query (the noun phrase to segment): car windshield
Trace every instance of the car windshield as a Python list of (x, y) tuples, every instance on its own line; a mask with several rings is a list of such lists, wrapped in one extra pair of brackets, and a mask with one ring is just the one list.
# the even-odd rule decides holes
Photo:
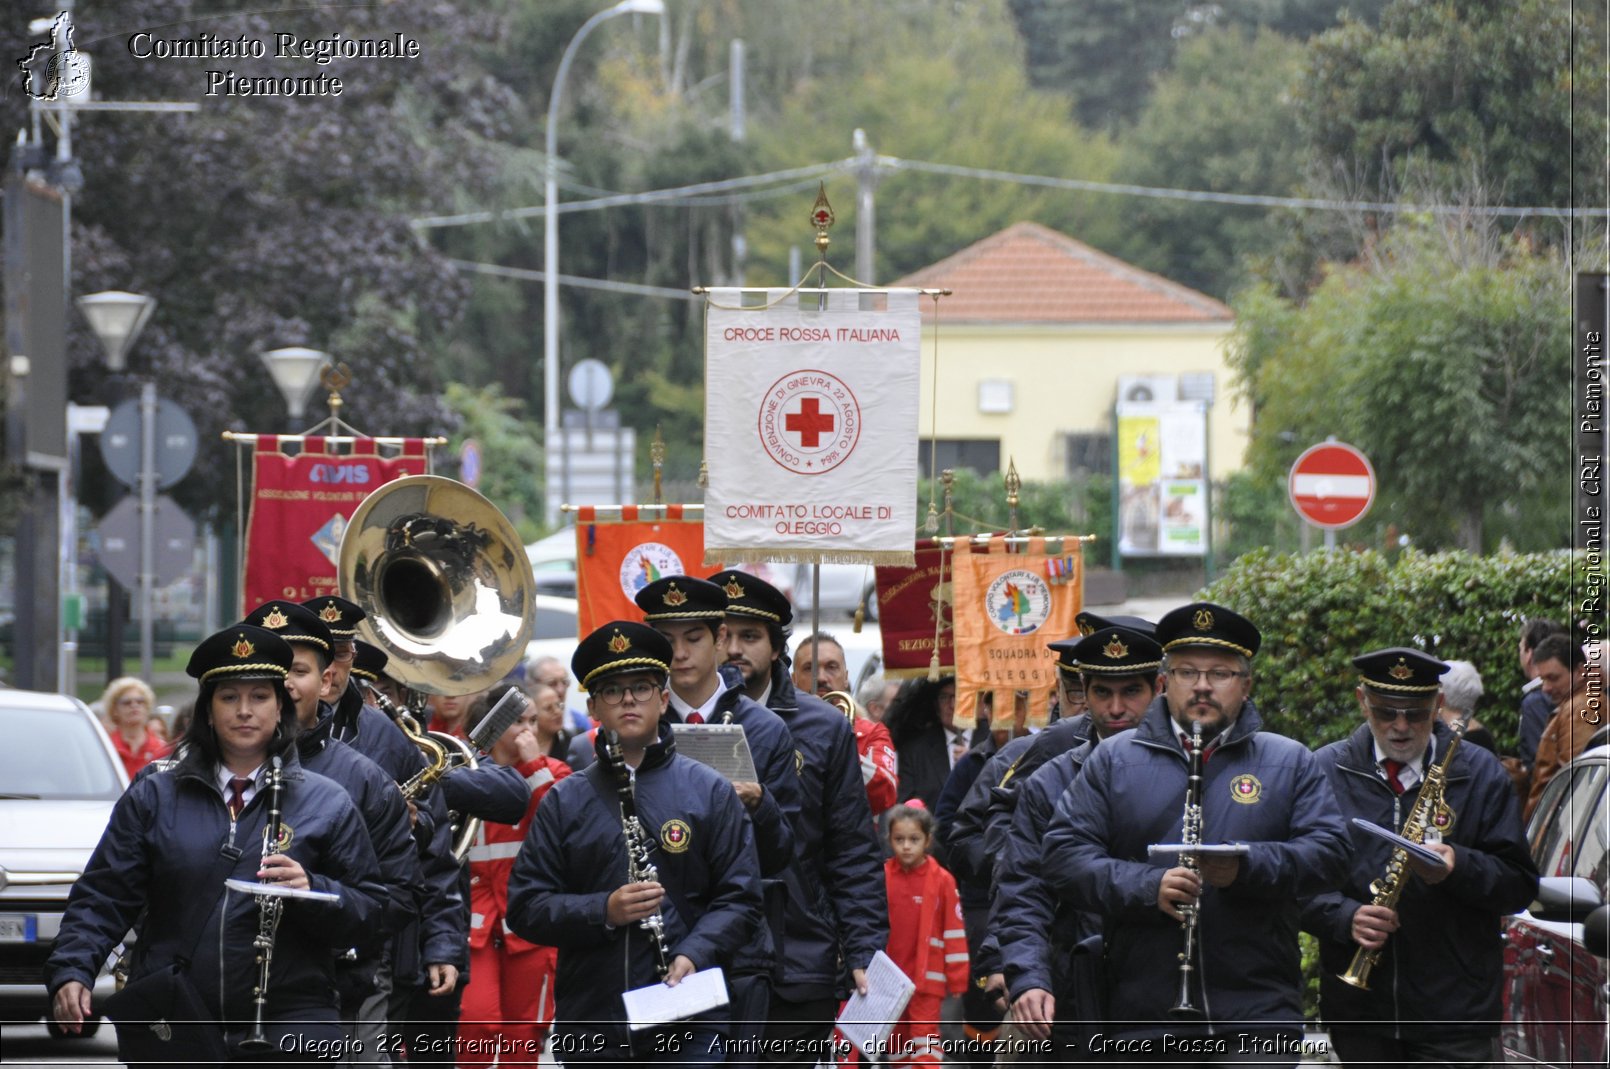
[(116, 800), (123, 789), (106, 748), (91, 723), (77, 710), (13, 708), (0, 712), (0, 723), (5, 724), (6, 744), (0, 748), (0, 793), (7, 797), (35, 797), (47, 799), (87, 799)]

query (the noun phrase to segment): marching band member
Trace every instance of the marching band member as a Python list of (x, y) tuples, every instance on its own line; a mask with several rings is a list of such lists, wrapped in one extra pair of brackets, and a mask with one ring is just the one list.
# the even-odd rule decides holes
[[(1345, 884), (1304, 903), (1304, 926), (1320, 938), (1320, 1005), (1335, 1053), (1346, 1064), (1433, 1062), (1464, 1065), (1503, 1061), (1499, 1046), (1503, 969), (1502, 916), (1524, 909), (1536, 894), (1538, 877), (1509, 778), (1495, 755), (1472, 744), (1455, 745), (1453, 732), (1437, 720), (1445, 663), (1412, 648), (1387, 648), (1354, 658), (1362, 676), (1356, 694), (1364, 721), (1347, 739), (1322, 747), (1316, 755), (1345, 817), (1360, 817), (1397, 832), (1413, 817), (1420, 826), (1405, 835), (1424, 838), (1444, 861), (1438, 867), (1411, 858), (1389, 874), (1393, 845), (1352, 826), (1351, 866)], [(1374, 884), (1392, 901), (1379, 900)]]
[[(1246, 1060), (1249, 1048), (1279, 1064), (1296, 1065), (1302, 1032), (1297, 898), (1336, 886), (1347, 866), (1348, 839), (1324, 775), (1310, 751), (1298, 742), (1265, 731), (1251, 700), (1251, 662), (1262, 637), (1248, 620), (1221, 606), (1196, 602), (1169, 612), (1156, 626), (1167, 690), (1149, 706), (1139, 726), (1100, 743), (1059, 803), (1045, 838), (1044, 878), (1077, 909), (1100, 914), (1104, 939), (1105, 1015), (1114, 1036), (1130, 1039), (1177, 1065)], [(1177, 860), (1149, 857), (1149, 845), (1246, 844), (1243, 855), (1182, 854)]]
[[(362, 820), (349, 796), (335, 783), (302, 768), (296, 755), (296, 712), (284, 685), (294, 657), (290, 645), (272, 632), (240, 623), (210, 636), (195, 649), (185, 671), (200, 682), (195, 714), (174, 767), (145, 775), (122, 796), (83, 875), (76, 882), (45, 972), (57, 1024), (74, 1033), (95, 1010), (89, 988), (110, 951), (146, 910), (129, 982), (108, 1010), (118, 1022), (120, 1060), (217, 1063), (235, 1059), (302, 1061), (343, 1041), (334, 978), (334, 955), (378, 923), (387, 897)], [(269, 931), (257, 896), (225, 888), (227, 877), (340, 896), (338, 901), (283, 898), (282, 922)], [(262, 1004), (253, 1002), (261, 965), (255, 942), (262, 935), (271, 947)], [(260, 1021), (268, 1049), (261, 1052), (240, 1049), (253, 1019)]]
[(888, 924), (873, 890), (883, 879), (853, 731), (844, 713), (817, 697), (797, 690), (790, 676), (786, 650), (793, 610), (785, 596), (765, 582), (742, 571), (724, 571), (709, 580), (726, 595), (725, 650), (728, 664), (740, 668), (746, 695), (776, 712), (790, 730), (796, 752), (801, 804), (795, 826), (797, 859), (785, 883), (788, 898), (784, 932), (767, 1010), (765, 1061), (813, 1066), (830, 1043), (846, 969), (856, 990), (865, 993), (865, 969), (886, 940)]
[[(671, 643), (649, 626), (617, 620), (583, 638), (572, 660), (573, 671), (588, 694), (588, 711), (600, 724), (598, 761), (554, 786), (537, 810), (509, 880), (507, 924), (520, 937), (559, 948), (554, 1053), (564, 1064), (669, 1062), (709, 1064), (722, 1062), (730, 1015), (719, 1009), (667, 1026), (628, 1032), (621, 993), (658, 982), (675, 985), (697, 970), (731, 966), (739, 950), (763, 930), (761, 892), (753, 828), (731, 784), (711, 769), (677, 754), (666, 715), (673, 658)], [(611, 753), (610, 739), (618, 739), (619, 753)]]

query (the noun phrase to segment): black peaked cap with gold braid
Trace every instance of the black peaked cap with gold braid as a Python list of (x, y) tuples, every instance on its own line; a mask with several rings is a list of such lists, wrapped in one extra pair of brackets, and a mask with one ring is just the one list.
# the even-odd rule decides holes
[(721, 589), (726, 597), (726, 612), (731, 615), (749, 617), (785, 626), (792, 622), (793, 612), (788, 599), (772, 585), (748, 573), (737, 570), (725, 570), (712, 575), (709, 581)]
[(1388, 694), (1399, 694), (1407, 697), (1432, 695), (1440, 689), (1440, 676), (1449, 670), (1449, 665), (1417, 649), (1402, 647), (1393, 647), (1370, 652), (1354, 658), (1352, 663), (1362, 672), (1361, 681), (1366, 687)]
[(316, 615), (336, 639), (355, 639), (357, 624), (366, 617), (366, 613), (356, 604), (339, 596), (327, 595), (305, 601), (301, 603)]
[(293, 659), (293, 650), (287, 641), (272, 631), (241, 622), (205, 638), (194, 650), (185, 668), (187, 674), (203, 683), (242, 680), (270, 679), (283, 681), (288, 677)]
[(354, 641), (354, 656), (351, 674), (370, 682), (377, 682), (389, 662), (389, 656), (384, 650), (365, 641), (359, 639)]
[(247, 613), (243, 621), (272, 631), (288, 642), (318, 646), (328, 655), (334, 652), (333, 638), (329, 628), (314, 611), (299, 603), (277, 599), (264, 603)]
[(1169, 611), (1156, 624), (1156, 638), (1164, 652), (1193, 647), (1229, 652), (1252, 658), (1261, 644), (1261, 632), (1251, 622), (1228, 608), (1208, 602), (1195, 602)]
[(635, 594), (635, 602), (644, 613), (647, 622), (665, 622), (685, 620), (723, 620), (727, 613), (727, 594), (721, 587), (707, 580), (684, 575), (664, 577), (646, 585)]
[(1121, 627), (1107, 626), (1080, 640), (1071, 653), (1082, 673), (1101, 675), (1124, 675), (1155, 674), (1161, 664), (1162, 648), (1154, 639), (1142, 633)]
[(1127, 615), (1115, 615), (1105, 616), (1087, 611), (1082, 611), (1075, 616), (1075, 623), (1081, 638), (1104, 628), (1113, 627), (1121, 627), (1155, 639), (1156, 626), (1153, 622), (1137, 616)]
[(632, 621), (613, 621), (603, 625), (581, 640), (572, 658), (570, 669), (584, 691), (594, 682), (609, 676), (630, 672), (650, 671), (668, 677), (673, 653), (670, 641), (650, 626)]

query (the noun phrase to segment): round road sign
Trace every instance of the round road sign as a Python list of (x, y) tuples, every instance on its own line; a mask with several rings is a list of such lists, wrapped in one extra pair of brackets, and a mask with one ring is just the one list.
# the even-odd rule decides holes
[(612, 397), (613, 385), (613, 376), (609, 368), (599, 360), (588, 358), (580, 361), (573, 366), (568, 377), (568, 388), (572, 401), (583, 410), (597, 411), (605, 407)]
[(1326, 529), (1342, 529), (1356, 523), (1367, 513), (1373, 500), (1376, 483), (1374, 471), (1365, 455), (1355, 447), (1338, 441), (1328, 441), (1311, 447), (1302, 453), (1291, 468), (1288, 483), (1288, 494), (1294, 507), (1307, 522)]
[[(168, 399), (158, 399), (156, 409), (153, 461), (159, 489), (169, 488), (185, 476), (194, 462), (198, 445), (195, 425), (183, 408)], [(102, 458), (113, 475), (130, 488), (137, 488), (140, 474), (142, 422), (140, 401), (133, 398), (113, 407), (100, 437)]]

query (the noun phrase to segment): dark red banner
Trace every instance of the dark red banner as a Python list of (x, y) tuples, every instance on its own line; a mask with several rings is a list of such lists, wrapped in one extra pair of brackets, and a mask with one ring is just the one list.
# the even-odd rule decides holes
[(942, 557), (939, 545), (931, 539), (917, 541), (914, 567), (879, 566), (875, 569), (879, 617), (884, 653), (885, 675), (896, 678), (924, 675), (929, 671), (937, 639), (940, 671), (950, 672), (954, 663), (954, 654), (952, 582), (947, 568), (948, 556)]
[[(338, 592), (337, 561), (346, 521), (365, 498), (382, 484), (404, 476), (426, 474), (427, 464), (424, 439), (402, 439), (400, 455), (380, 457), (374, 439), (352, 441), (350, 453), (329, 454), (326, 438), (261, 435), (256, 444), (241, 610), (277, 598), (299, 601)], [(303, 450), (295, 456), (286, 456), (281, 447), (295, 441)]]

